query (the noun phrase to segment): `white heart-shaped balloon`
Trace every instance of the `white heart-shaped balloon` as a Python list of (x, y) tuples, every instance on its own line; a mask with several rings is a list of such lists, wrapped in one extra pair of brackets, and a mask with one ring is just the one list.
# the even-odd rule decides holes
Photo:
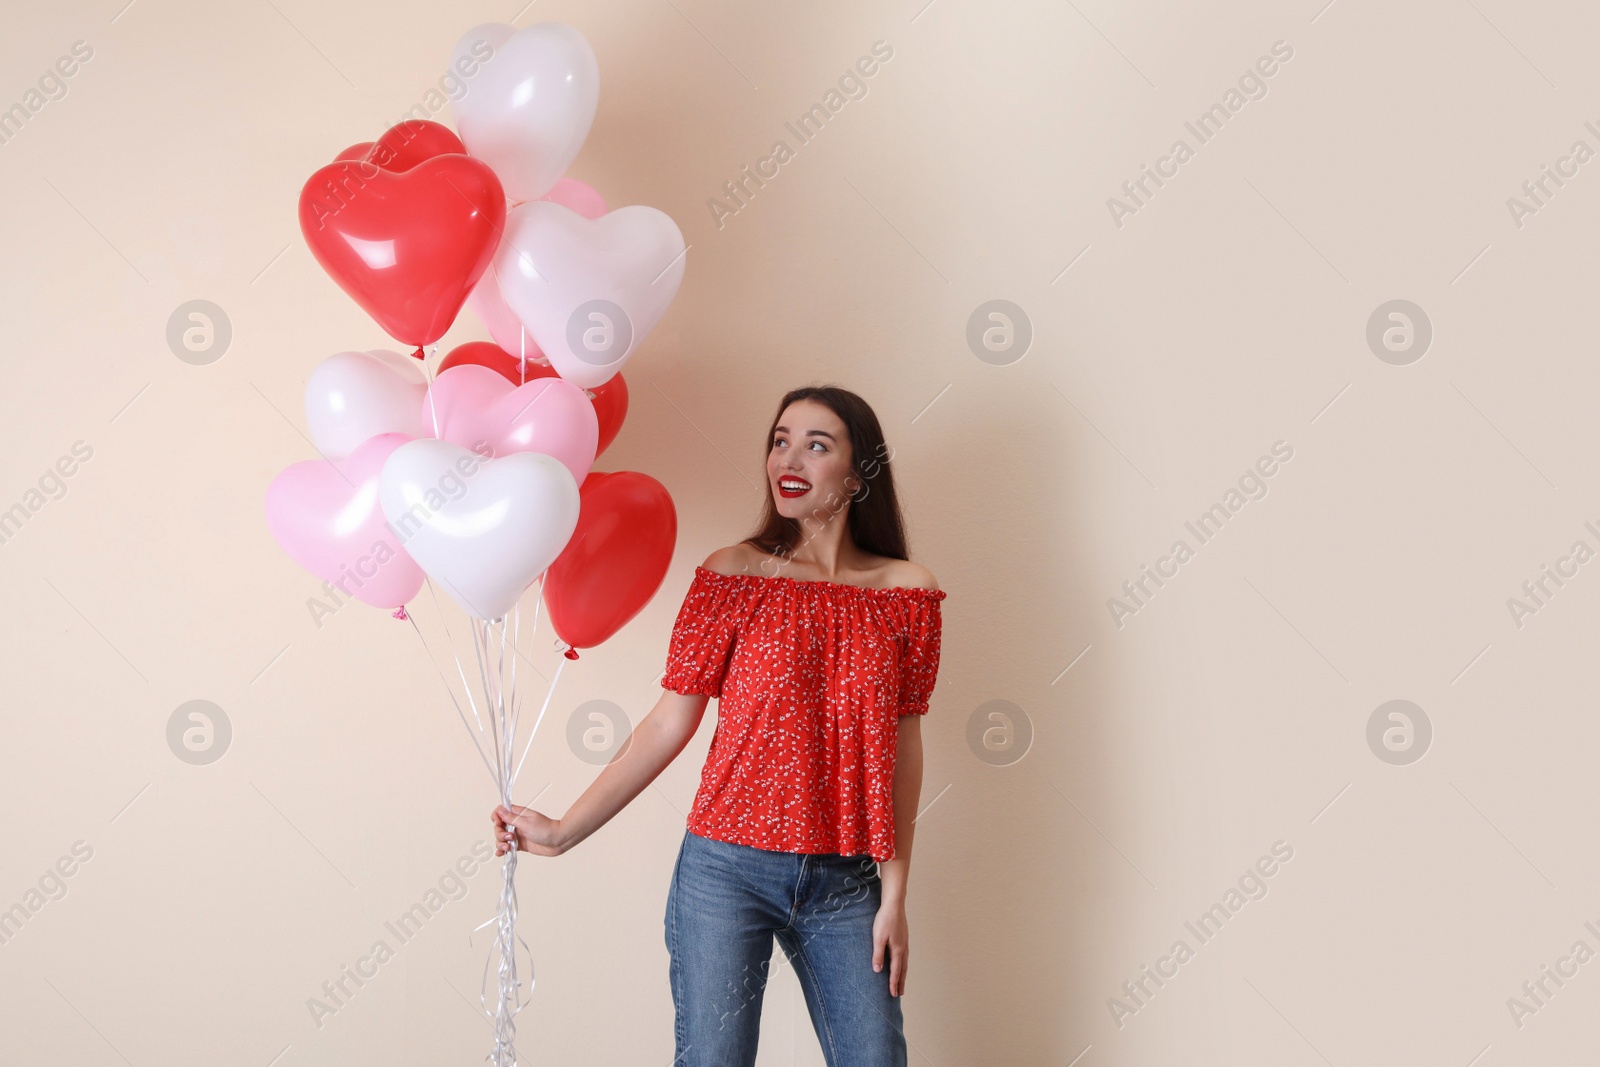
[(518, 204), (508, 212), (503, 240), (492, 262), (504, 299), (561, 377), (585, 389), (595, 388), (613, 377), (666, 312), (682, 280), (686, 260), (683, 236), (669, 215), (644, 205), (625, 206), (591, 221), (563, 206), (547, 200)]
[(380, 506), (401, 546), (428, 576), (441, 583), (454, 600), (471, 616), (482, 619), (500, 619), (514, 607), (525, 590), (561, 554), (577, 525), (581, 498), (573, 476), (561, 462), (543, 453), (523, 452), (492, 459), (441, 440), (418, 439), (399, 446), (384, 463), (379, 486)]
[(365, 441), (381, 433), (402, 433), (409, 437), (423, 437), (423, 426), (419, 419), (419, 405), (427, 389), (425, 378), (415, 359), (386, 349), (364, 352), (344, 351), (327, 358), (314, 369), (307, 382), (305, 398), (306, 417), (313, 445), (329, 460), (343, 460)]
[[(536, 343), (507, 304), (501, 292), (496, 274), (492, 267), (483, 274), (468, 298), (467, 305), (479, 316), (495, 343), (505, 351), (526, 361), (548, 363)], [(589, 219), (595, 219), (605, 214), (607, 210), (603, 197), (590, 186), (571, 178), (562, 178), (542, 199), (548, 199), (568, 207)]]
[(533, 200), (547, 193), (571, 164), (589, 132), (597, 108), (599, 72), (594, 52), (581, 32), (560, 22), (541, 22), (519, 30), (503, 23), (476, 26), (460, 38), (452, 53), (451, 68), (461, 74), (467, 91), (451, 104), (458, 134), (470, 154), (491, 166), (511, 202)]

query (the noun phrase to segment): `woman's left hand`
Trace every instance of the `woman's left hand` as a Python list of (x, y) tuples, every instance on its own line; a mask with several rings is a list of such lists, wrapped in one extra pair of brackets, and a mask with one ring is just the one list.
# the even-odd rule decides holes
[(873, 925), (873, 970), (880, 971), (884, 968), (886, 949), (890, 974), (890, 996), (903, 996), (908, 960), (907, 956), (909, 935), (903, 901), (884, 899), (879, 907)]

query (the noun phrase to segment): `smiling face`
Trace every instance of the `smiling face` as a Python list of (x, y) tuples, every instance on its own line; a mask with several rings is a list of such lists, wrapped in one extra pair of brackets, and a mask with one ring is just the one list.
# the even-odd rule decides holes
[(778, 514), (794, 519), (811, 516), (819, 507), (836, 513), (843, 510), (852, 490), (859, 487), (859, 481), (852, 473), (852, 448), (846, 425), (830, 408), (813, 400), (801, 400), (789, 405), (778, 420), (770, 445), (767, 467), (770, 488)]

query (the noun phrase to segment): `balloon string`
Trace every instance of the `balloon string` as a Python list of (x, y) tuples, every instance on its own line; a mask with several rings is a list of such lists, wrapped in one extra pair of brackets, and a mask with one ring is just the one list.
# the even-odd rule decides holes
[[(539, 592), (534, 601), (534, 620), (532, 630), (530, 634), (530, 650), (537, 636), (542, 607), (542, 600), (543, 586), (548, 573), (548, 569), (541, 573), (537, 580)], [(528, 749), (531, 745), (533, 736), (536, 732), (539, 724), (537, 719), (513, 775), (515, 777), (527, 755)], [(566, 661), (562, 660), (558, 665), (556, 675), (552, 678), (546, 698), (546, 706)]]
[(448, 624), (444, 621), (445, 617), (432, 585), (431, 578), (424, 577), (430, 596), (439, 614), (441, 625), (445, 631), (447, 642), (453, 653), (463, 687), (472, 708), (474, 719), (478, 725), (478, 732), (480, 736), (486, 733), (476, 705), (472, 700), (471, 688), (466, 679), (459, 655), (455, 650), (455, 643), (449, 629)]
[[(501, 656), (496, 674), (491, 675), (494, 687), (493, 704), (497, 718), (496, 722), (500, 735), (496, 741), (497, 749), (503, 751), (507, 744), (504, 737), (509, 715), (504, 687), (503, 656)], [(509, 802), (509, 791), (508, 770), (504, 756), (500, 756), (499, 777), (502, 788), (502, 802)], [(485, 662), (488, 663), (491, 652), (491, 623), (485, 620), (483, 627)]]
[[(520, 601), (513, 609), (511, 614), (512, 646), (510, 700), (509, 704), (512, 715), (510, 727), (511, 736), (515, 738), (520, 719), (517, 680), (517, 659), (521, 657), (518, 641), (520, 625)], [(502, 641), (504, 640), (505, 620), (502, 620)]]
[[(407, 616), (447, 690), (465, 728), (470, 732), (504, 806), (511, 807), (515, 784), (564, 669), (565, 659), (558, 665), (520, 757), (513, 766), (511, 759), (520, 720), (517, 679), (520, 650), (520, 603), (514, 608), (509, 625), (504, 615), (495, 623), (469, 616), (483, 699), (483, 714), (479, 711), (433, 584), (428, 580), (429, 592), (454, 655), (460, 680), (478, 726), (475, 733), (425, 636), (413, 618)], [(494, 950), (486, 960), (479, 1005), (493, 1024), (495, 1039), (493, 1051), (484, 1057), (494, 1067), (518, 1067), (515, 1045), (515, 1017), (530, 1003), (535, 971), (530, 947), (517, 931), (518, 905), (515, 881), (518, 850), (512, 849), (505, 858), (495, 916), (481, 924), (474, 932), (494, 923), (496, 927)], [(489, 1006), (489, 964), (496, 954), (496, 1002), (492, 1011)], [(527, 959), (527, 981), (521, 977), (517, 949), (519, 944)], [(537, 634), (542, 596), (536, 600), (531, 633)], [(492, 742), (493, 761), (485, 749), (484, 740)], [(497, 650), (491, 646), (497, 628), (499, 641)], [(542, 591), (544, 576), (538, 578)]]
[[(433, 384), (437, 377), (430, 371), (426, 359), (423, 359), (423, 366), (428, 385), (427, 391), (435, 438), (440, 438), (439, 425), (433, 388)], [(436, 342), (433, 346), (433, 355), (437, 354), (438, 346)]]
[[(519, 630), (520, 626), (520, 601), (513, 611), (513, 634), (512, 645), (514, 656), (512, 663), (512, 694), (513, 720), (511, 734), (515, 737), (520, 724), (520, 703), (517, 699), (517, 660), (521, 658)], [(546, 574), (542, 573), (537, 580), (541, 593), (535, 597), (533, 621), (530, 631), (530, 645), (538, 633), (543, 583)]]
[(486, 662), (486, 651), (480, 643), (479, 625), (481, 621), (472, 617), (471, 623), (475, 654), (478, 661), (479, 671), (485, 697), (485, 708), (490, 720), (496, 771), (496, 783), (503, 795), (505, 787), (504, 759), (502, 752), (500, 722), (497, 712), (497, 696), (490, 682)]
[[(408, 614), (407, 619), (411, 623), (441, 679), (463, 724), (471, 735), (472, 730), (467, 721), (453, 690), (446, 679), (430, 646), (413, 618)], [(493, 782), (498, 785), (499, 779), (490, 763), (476, 734), (473, 734), (473, 741)]]
[(527, 755), (549, 703), (567, 660), (563, 658), (559, 665), (548, 690), (543, 704), (531, 730), (522, 754), (512, 775), (514, 779)]
[[(505, 858), (495, 919), (498, 955), (496, 1004), (493, 1013), (488, 1010), (488, 975), (490, 958), (486, 958), (479, 1005), (493, 1022), (495, 1038), (493, 1050), (485, 1057), (493, 1067), (516, 1067), (515, 1016), (531, 1002), (534, 970), (531, 949), (516, 930), (518, 911), (515, 882), (517, 850), (513, 849)], [(501, 618), (499, 655), (492, 676), (489, 667), (490, 623), (469, 617), (483, 691), (484, 711), (488, 718), (496, 758), (492, 767), (477, 734), (472, 738), (504, 804), (511, 805), (515, 778), (508, 760), (514, 744), (517, 709), (514, 687), (509, 708), (506, 701), (506, 624)], [(412, 624), (452, 699), (464, 727), (473, 732), (423, 633), (412, 618)], [(519, 943), (527, 956), (529, 977), (526, 986), (520, 976), (516, 950)], [(481, 728), (483, 724), (457, 654), (458, 671)], [(516, 645), (510, 662), (513, 679), (516, 673)], [(440, 605), (429, 581), (429, 588), (436, 607)], [(520, 629), (520, 607), (516, 622)]]
[[(506, 857), (496, 919), (499, 960), (497, 971), (497, 1003), (493, 1014), (488, 1009), (488, 959), (486, 959), (479, 1006), (494, 1019), (495, 1047), (488, 1059), (497, 1067), (516, 1067), (514, 1017), (532, 1001), (522, 996), (523, 982), (519, 976), (516, 948), (519, 943), (528, 954), (531, 991), (533, 970), (531, 950), (516, 931), (517, 905), (514, 876), (517, 850), (512, 850)], [(502, 616), (499, 627), (500, 649), (491, 649), (492, 622), (473, 619), (474, 648), (485, 690), (485, 706), (494, 728), (497, 759), (507, 759), (514, 749), (515, 723), (520, 713), (514, 695), (508, 706), (506, 699), (506, 619)], [(501, 764), (501, 794), (503, 803), (510, 807), (516, 777), (521, 765), (520, 760), (514, 770), (508, 762)], [(511, 672), (516, 673), (516, 644), (512, 645)], [(514, 622), (520, 629), (520, 608)], [(490, 656), (498, 654), (491, 671)]]
[[(519, 719), (514, 680), (516, 650), (513, 646), (510, 663), (512, 678), (509, 698), (505, 704), (506, 714), (507, 755), (514, 749), (514, 743)], [(504, 617), (500, 621), (500, 645), (499, 650), (500, 682), (502, 693), (506, 691), (507, 660), (506, 655), (507, 626)], [(506, 768), (508, 785), (506, 801), (510, 802), (509, 784), (511, 779), (509, 761)]]
[[(498, 926), (496, 942), (500, 949), (499, 998), (494, 1013), (488, 1013), (487, 986), (490, 959), (486, 958), (483, 987), (480, 991), (480, 1004), (494, 1021), (495, 1045), (488, 1059), (496, 1067), (506, 1064), (509, 1051), (511, 1064), (516, 1063), (512, 1042), (514, 1036), (506, 1030), (509, 1019), (506, 1002), (508, 971), (505, 958), (505, 938), (507, 921), (514, 921), (514, 916), (506, 901), (506, 881), (514, 882), (516, 852), (514, 848), (507, 856), (502, 868), (503, 878), (496, 919)], [(469, 616), (475, 655), (484, 689), (485, 709), (490, 721), (497, 770), (496, 781), (502, 803), (505, 795), (505, 779), (501, 762), (501, 714), (486, 670), (484, 650), (480, 641), (479, 620)]]
[[(517, 601), (517, 605), (512, 611), (512, 638), (510, 638), (510, 649), (512, 656), (510, 663), (510, 702), (512, 702), (512, 721), (510, 721), (510, 736), (515, 737), (522, 726), (522, 703), (517, 698), (517, 661), (522, 658), (522, 601)], [(530, 638), (539, 633), (539, 605), (544, 587), (544, 574), (533, 580), (538, 582), (541, 593), (534, 595), (533, 608), (533, 625), (528, 633)], [(515, 770), (512, 776), (515, 780)]]

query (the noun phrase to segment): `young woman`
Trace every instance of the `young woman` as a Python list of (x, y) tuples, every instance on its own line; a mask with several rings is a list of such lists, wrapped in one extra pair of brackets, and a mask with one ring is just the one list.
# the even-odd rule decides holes
[(747, 1067), (755, 1062), (761, 1005), (775, 935), (793, 965), (829, 1067), (904, 1067), (907, 1056), (900, 1006), (909, 955), (905, 901), (922, 766), (920, 723), (935, 683), (940, 657), (942, 592), (928, 569), (908, 561), (903, 525), (879, 420), (860, 396), (833, 386), (792, 390), (782, 400), (768, 435), (767, 496), (759, 532), (737, 545), (716, 550), (698, 567), (671, 634), (661, 698), (624, 749), (559, 820), (520, 805), (494, 809), (498, 855), (514, 848), (545, 856), (560, 855), (595, 832), (649, 785), (694, 736), (710, 697), (719, 698), (718, 719), (668, 891), (665, 928), (676, 1017), (676, 1067)]

